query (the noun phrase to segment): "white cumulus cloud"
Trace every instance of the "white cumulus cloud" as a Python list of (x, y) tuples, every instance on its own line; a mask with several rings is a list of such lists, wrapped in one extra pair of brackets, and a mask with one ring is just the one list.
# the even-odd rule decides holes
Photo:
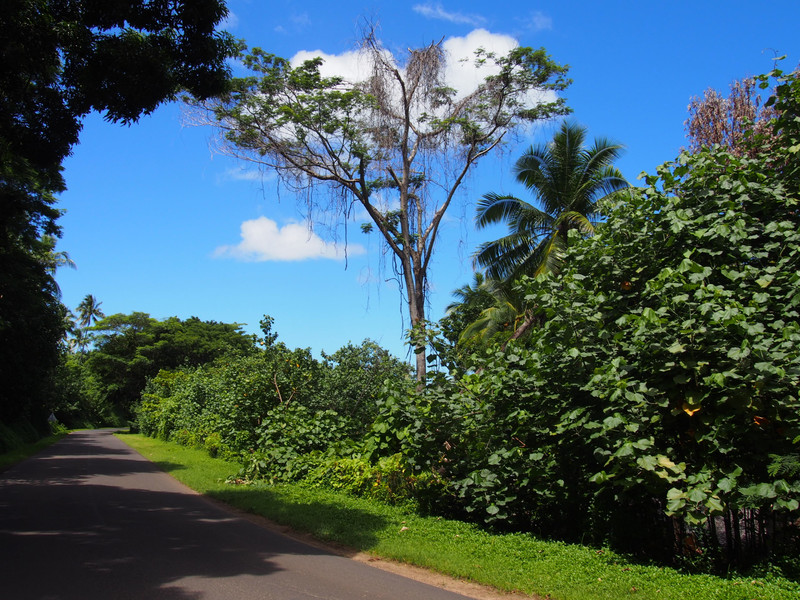
[[(479, 68), (474, 64), (475, 51), (480, 48), (503, 57), (519, 44), (512, 36), (492, 33), (484, 29), (476, 29), (465, 36), (447, 38), (442, 44), (447, 56), (447, 64), (445, 76), (447, 85), (458, 91), (458, 97), (463, 97), (475, 90), (485, 77), (499, 72), (496, 67), (487, 65)], [(319, 50), (308, 51), (304, 50), (295, 54), (290, 61), (294, 67), (307, 60), (319, 57), (324, 59), (319, 71), (324, 77), (341, 76), (345, 81), (353, 83), (363, 81), (373, 72), (370, 54), (357, 51), (347, 51), (340, 54), (329, 54)], [(386, 51), (389, 61), (393, 61), (390, 54)]]
[(295, 68), (306, 61), (319, 57), (324, 60), (319, 70), (322, 77), (330, 77), (337, 76), (342, 77), (345, 81), (353, 83), (365, 80), (371, 73), (371, 62), (368, 56), (358, 51), (347, 51), (337, 55), (328, 54), (320, 50), (307, 51), (303, 50), (295, 54), (290, 61)]
[(274, 178), (274, 174), (261, 170), (257, 170), (247, 167), (237, 167), (226, 169), (220, 178), (223, 180), (244, 181), (262, 181)]
[(498, 56), (504, 56), (519, 45), (513, 37), (505, 35), (492, 33), (484, 29), (475, 29), (466, 36), (447, 38), (444, 42), (443, 47), (447, 55), (447, 63), (445, 77), (448, 85), (458, 91), (457, 97), (463, 97), (475, 90), (487, 76), (496, 74), (499, 70), (493, 65), (487, 64), (481, 67), (477, 67), (474, 62), (476, 49), (481, 48), (487, 52), (494, 53)]
[[(238, 244), (218, 247), (215, 252), (214, 256), (255, 262), (274, 261), (298, 261), (312, 259), (326, 259), (343, 260), (345, 256), (345, 248), (324, 240), (310, 230), (306, 224), (290, 223), (281, 227), (274, 221), (266, 217), (262, 216), (256, 219), (244, 221), (241, 226), (241, 240)], [(363, 246), (350, 244), (347, 248), (347, 254), (351, 256), (365, 253)]]

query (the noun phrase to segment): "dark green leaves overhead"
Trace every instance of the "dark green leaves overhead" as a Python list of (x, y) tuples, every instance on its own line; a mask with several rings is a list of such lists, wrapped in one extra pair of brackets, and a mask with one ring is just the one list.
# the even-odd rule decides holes
[[(184, 90), (202, 98), (224, 91), (229, 74), (225, 62), (234, 49), (230, 36), (215, 29), (227, 12), (222, 0), (166, 0), (152, 1), (86, 0), (4, 0), (0, 12), (0, 199), (0, 362), (19, 360), (30, 366), (26, 374), (15, 368), (0, 372), (0, 401), (11, 407), (1, 418), (14, 418), (32, 404), (45, 412), (43, 391), (30, 383), (48, 378), (62, 333), (53, 323), (63, 323), (63, 312), (49, 267), (40, 260), (44, 236), (59, 236), (59, 210), (55, 208), (55, 195), (65, 189), (60, 166), (77, 142), (83, 119), (91, 110), (103, 113), (108, 120), (130, 124)], [(19, 342), (36, 339), (37, 343)]]

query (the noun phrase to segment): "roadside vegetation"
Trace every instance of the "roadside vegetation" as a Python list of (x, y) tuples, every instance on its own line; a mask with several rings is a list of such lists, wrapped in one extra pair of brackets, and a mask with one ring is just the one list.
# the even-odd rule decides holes
[(61, 427), (54, 427), (51, 435), (43, 437), (38, 431), (28, 431), (26, 437), (24, 432), (17, 430), (10, 429), (0, 424), (0, 473), (17, 463), (37, 453), (61, 439), (68, 434), (68, 429)]
[[(775, 71), (757, 81), (774, 88), (768, 123), (731, 143), (699, 147), (661, 166), (638, 187), (625, 187), (609, 163), (590, 176), (578, 168), (568, 195), (549, 199), (546, 214), (534, 208), (539, 195), (558, 190), (534, 171), (556, 157), (583, 152), (567, 144), (581, 129), (565, 126), (546, 148), (531, 149), (519, 164), (519, 177), (531, 183), (532, 203), (496, 194), (486, 196), (495, 219), (507, 219), (511, 234), (480, 256), (488, 269), (454, 294), (457, 300), (441, 323), (428, 323), (424, 336), (430, 368), (422, 386), (407, 365), (368, 339), (315, 359), (310, 349), (290, 348), (280, 341), (270, 316), (261, 321), (261, 336), (245, 335), (238, 325), (171, 318), (160, 322), (143, 313), (105, 316), (90, 295), (78, 309), (53, 406), (57, 417), (68, 426), (96, 423), (131, 426), (146, 436), (178, 443), (237, 465), (218, 477), (231, 481), (215, 493), (237, 498), (269, 497), (268, 490), (322, 490), (392, 507), (408, 518), (459, 521), (498, 539), (549, 540), (680, 571), (721, 576), (768, 573), (786, 582), (800, 578), (800, 399), (800, 199), (797, 194), (800, 177), (800, 78)], [(602, 139), (597, 148), (618, 148)]]
[[(777, 84), (770, 129), (744, 136), (733, 146), (717, 145), (686, 153), (644, 178), (644, 187), (623, 188), (608, 165), (581, 185), (586, 169), (577, 169), (575, 190), (560, 203), (552, 198), (546, 219), (514, 198), (491, 197), (493, 210), (507, 217), (514, 233), (481, 260), (497, 256), (512, 279), (478, 278), (479, 292), (460, 289), (448, 322), (428, 328), (429, 359), (438, 365), (422, 387), (400, 368), (352, 346), (318, 364), (307, 351), (290, 350), (277, 341), (268, 321), (258, 353), (161, 373), (147, 381), (135, 418), (141, 433), (198, 447), (242, 464), (239, 482), (301, 483), (418, 509), (422, 513), (477, 523), (490, 531), (532, 533), (542, 538), (605, 547), (690, 572), (725, 573), (769, 565), (776, 572), (797, 578), (800, 501), (800, 291), (799, 130), (800, 79), (777, 72), (759, 79), (764, 86)], [(522, 170), (533, 194), (551, 193), (530, 170), (548, 162), (526, 160)], [(558, 156), (581, 150), (558, 148), (574, 136), (567, 127), (551, 142), (550, 153)], [(507, 265), (514, 256), (526, 259), (522, 272)], [(602, 196), (603, 177), (613, 182)]]
[(491, 586), (504, 591), (514, 591), (562, 600), (615, 600), (626, 597), (659, 600), (751, 600), (795, 599), (800, 591), (800, 584), (767, 571), (736, 577), (681, 573), (671, 568), (642, 563), (607, 549), (542, 540), (528, 534), (501, 534), (489, 532), (473, 524), (431, 516), (422, 516), (414, 510), (302, 483), (236, 485), (226, 482), (239, 468), (238, 463), (210, 457), (206, 452), (139, 435), (119, 434), (121, 439), (188, 486), (210, 497), (323, 540), (377, 556), (427, 568), (455, 577)]

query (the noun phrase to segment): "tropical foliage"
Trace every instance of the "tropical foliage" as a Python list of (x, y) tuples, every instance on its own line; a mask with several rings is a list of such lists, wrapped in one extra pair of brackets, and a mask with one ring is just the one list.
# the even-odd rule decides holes
[[(580, 536), (652, 553), (664, 551), (682, 556), (720, 557), (722, 565), (750, 554), (787, 552), (797, 544), (796, 520), (800, 495), (798, 472), (800, 355), (800, 233), (798, 179), (800, 86), (796, 74), (785, 78), (776, 72), (780, 86), (772, 103), (782, 111), (774, 127), (782, 142), (754, 159), (719, 147), (683, 155), (646, 178), (646, 187), (618, 197), (592, 239), (582, 240), (574, 234), (561, 277), (544, 276), (521, 283), (520, 289), (544, 317), (527, 342), (482, 356), (479, 371), (429, 390), (410, 402), (397, 396), (381, 417), (393, 423), (379, 443), (390, 451), (402, 451), (420, 469), (435, 469), (447, 478), (453, 497), (465, 510), (486, 520), (568, 537)], [(416, 427), (421, 413), (433, 421)]]
[(78, 312), (78, 326), (85, 328), (105, 317), (104, 313), (100, 308), (101, 303), (92, 294), (87, 294), (77, 308)]
[[(58, 385), (56, 394), (50, 406), (60, 421), (74, 426), (92, 424), (123, 424), (132, 417), (132, 406), (138, 402), (148, 379), (154, 377), (163, 369), (176, 369), (204, 364), (224, 355), (240, 355), (256, 352), (253, 336), (242, 333), (240, 325), (203, 321), (195, 317), (185, 320), (174, 317), (161, 321), (151, 318), (147, 313), (133, 313), (129, 315), (117, 314), (102, 318), (93, 325), (75, 330), (82, 336), (73, 338), (81, 343), (74, 348), (79, 352), (64, 353), (58, 369)], [(99, 311), (97, 300), (88, 295), (78, 308), (88, 321), (90, 308), (96, 319)]]
[(237, 458), (244, 461), (243, 478), (296, 479), (312, 474), (315, 481), (330, 481), (335, 478), (321, 466), (327, 456), (328, 467), (341, 475), (373, 472), (368, 462), (357, 460), (356, 443), (370, 427), (379, 405), (378, 393), (388, 381), (396, 384), (411, 379), (408, 367), (371, 341), (366, 340), (359, 346), (349, 344), (320, 362), (314, 359), (306, 348), (291, 350), (280, 342), (267, 344), (265, 349), (254, 354), (238, 357), (229, 355), (198, 368), (162, 372), (150, 381), (137, 408), (139, 426), (143, 433), (209, 449), (213, 453)]
[(233, 480), (303, 481), (306, 485), (332, 487), (482, 523), (494, 529), (531, 531), (544, 536), (611, 546), (636, 554), (695, 568), (724, 570), (770, 556), (774, 569), (799, 572), (791, 558), (800, 544), (800, 396), (800, 159), (800, 81), (775, 71), (776, 94), (769, 102), (778, 115), (769, 133), (782, 143), (762, 145), (757, 133), (746, 139), (759, 152), (732, 152), (720, 146), (683, 154), (645, 178), (643, 187), (621, 191), (604, 201), (592, 237), (568, 230), (561, 271), (522, 277), (503, 291), (535, 317), (526, 338), (457, 345), (475, 315), (488, 315), (500, 295), (480, 276), (461, 290), (441, 328), (449, 338), (435, 345), (444, 355), (441, 364), (456, 365), (449, 375), (433, 373), (425, 387), (418, 386), (371, 343), (347, 347), (318, 363), (302, 350), (290, 351), (277, 342), (266, 319), (264, 349), (257, 354), (223, 359), (201, 367), (161, 373), (149, 383), (137, 413), (143, 431), (239, 458), (245, 466)]
[[(464, 326), (459, 337), (459, 344), (478, 348), (485, 347), (493, 341), (508, 340), (510, 336), (516, 335), (517, 339), (523, 332), (517, 334), (521, 327), (534, 316), (528, 307), (525, 297), (512, 282), (484, 277), (479, 290), (482, 296), (466, 297), (464, 307), (465, 312), (476, 305), (476, 300), (486, 304), (488, 298), (488, 304), (475, 316), (473, 320)], [(462, 307), (456, 304), (454, 311)]]

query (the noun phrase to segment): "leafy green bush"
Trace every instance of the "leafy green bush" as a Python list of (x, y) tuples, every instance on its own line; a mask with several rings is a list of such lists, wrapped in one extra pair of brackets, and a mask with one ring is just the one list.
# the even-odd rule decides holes
[(211, 364), (178, 372), (162, 372), (148, 383), (137, 409), (137, 420), (140, 430), (147, 435), (179, 439), (184, 443), (203, 445), (208, 436), (214, 434), (220, 437), (215, 451), (233, 454), (251, 452), (257, 447), (262, 422), (272, 410), (279, 406), (311, 403), (317, 394), (319, 366), (307, 350), (288, 350), (281, 343), (256, 355), (225, 357)]
[(349, 422), (333, 411), (313, 411), (301, 405), (278, 406), (264, 416), (262, 424), (258, 427), (256, 449), (247, 456), (247, 463), (241, 474), (246, 479), (268, 479), (272, 481), (295, 481), (303, 478), (314, 466), (324, 452), (335, 451), (337, 444), (346, 441)]
[(323, 353), (323, 358), (319, 396), (312, 406), (316, 408), (333, 410), (349, 418), (353, 426), (352, 435), (360, 437), (366, 432), (377, 414), (377, 405), (383, 386), (388, 382), (399, 382), (410, 377), (410, 369), (408, 365), (395, 357), (372, 340), (365, 340), (358, 347), (350, 343), (330, 355)]
[(212, 364), (177, 372), (163, 372), (149, 381), (137, 410), (137, 425), (145, 435), (174, 440), (184, 445), (204, 447), (212, 454), (240, 459), (245, 465), (240, 476), (246, 479), (295, 480), (303, 478), (324, 459), (350, 458), (356, 451), (352, 435), (369, 427), (376, 404), (377, 389), (387, 380), (406, 380), (409, 369), (372, 342), (366, 341), (360, 346), (349, 345), (329, 356), (323, 365), (312, 358), (308, 350), (288, 350), (271, 332), (272, 321), (268, 318), (262, 323), (265, 333), (264, 350), (256, 355), (226, 357)]
[(756, 158), (738, 157), (719, 147), (681, 156), (645, 179), (646, 187), (616, 196), (604, 209), (607, 218), (590, 240), (572, 239), (561, 277), (544, 276), (519, 283), (529, 306), (537, 307), (541, 326), (531, 331), (529, 341), (473, 357), (474, 373), (386, 399), (367, 445), (378, 457), (398, 452), (416, 468), (441, 474), (458, 505), (479, 522), (606, 544), (659, 556), (721, 561), (722, 566), (752, 556), (797, 551), (800, 479), (790, 464), (800, 442), (800, 145), (799, 123), (800, 87), (795, 74), (778, 91), (783, 114), (778, 133), (786, 143), (768, 145)]
[(342, 457), (330, 454), (322, 457), (303, 479), (304, 484), (314, 487), (321, 487), (344, 492), (357, 497), (374, 499), (397, 505), (411, 505), (418, 506), (420, 498), (427, 498), (441, 490), (441, 480), (431, 473), (414, 473), (399, 453), (372, 461), (363, 456)]

